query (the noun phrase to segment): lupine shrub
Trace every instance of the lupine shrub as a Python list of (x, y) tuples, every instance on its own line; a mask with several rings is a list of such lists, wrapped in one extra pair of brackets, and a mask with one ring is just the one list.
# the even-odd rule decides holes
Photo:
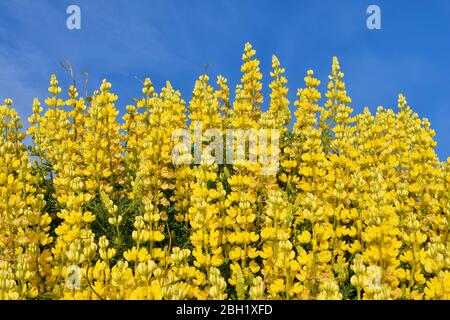
[[(75, 86), (70, 86), (65, 98), (55, 76), (51, 77), (48, 97), (43, 104), (35, 98), (26, 131), (9, 98), (0, 108), (0, 299), (450, 299), (450, 160), (441, 163), (435, 151), (434, 133), (428, 120), (419, 118), (400, 93), (396, 110), (379, 107), (374, 114), (367, 109), (354, 115), (338, 60), (334, 57), (325, 94), (318, 91), (319, 81), (312, 70), (306, 72), (304, 88), (297, 90), (297, 100), (290, 104), (284, 68), (273, 55), (268, 110), (263, 111), (262, 76), (254, 49), (247, 43), (243, 55), (242, 78), (232, 101), (226, 79), (220, 75), (215, 86), (205, 73), (196, 81), (191, 99), (187, 103), (168, 81), (158, 94), (149, 78), (144, 80), (142, 93), (133, 105), (127, 105), (121, 121), (111, 84), (105, 80), (90, 98), (81, 97)], [(172, 138), (175, 130), (183, 129), (192, 134), (196, 123), (201, 123), (202, 130), (215, 129), (223, 133), (231, 129), (276, 129), (279, 136), (277, 169), (271, 174), (261, 174), (261, 163), (247, 160), (232, 163), (218, 162), (206, 157), (199, 162), (175, 163), (172, 155), (177, 142)], [(31, 144), (23, 143), (27, 135)]]

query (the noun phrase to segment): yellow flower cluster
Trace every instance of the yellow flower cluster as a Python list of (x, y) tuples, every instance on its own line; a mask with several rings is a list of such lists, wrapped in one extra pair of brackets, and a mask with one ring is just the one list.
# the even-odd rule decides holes
[[(298, 90), (292, 118), (285, 71), (277, 57), (273, 56), (268, 109), (264, 112), (262, 75), (255, 50), (247, 43), (244, 48), (241, 83), (237, 85), (232, 101), (226, 78), (218, 76), (215, 89), (207, 74), (201, 75), (195, 84), (191, 98), (187, 103), (168, 81), (159, 94), (148, 77), (143, 82), (142, 95), (127, 107), (121, 123), (118, 119), (117, 97), (106, 79), (91, 97), (80, 97), (75, 86), (69, 86), (67, 100), (62, 98), (58, 80), (52, 75), (45, 109), (35, 98), (26, 134), (9, 98), (0, 107), (0, 299), (450, 299), (450, 159), (441, 163), (435, 152), (434, 132), (427, 119), (421, 119), (407, 104), (406, 98), (399, 94), (397, 111), (380, 107), (373, 114), (366, 108), (361, 114), (353, 114), (339, 61), (334, 57), (326, 91), (319, 92), (320, 81), (310, 69), (306, 74), (304, 88)], [(174, 162), (172, 156), (176, 142), (172, 134), (179, 129), (189, 132), (191, 141), (201, 142), (203, 149), (212, 149), (210, 137), (198, 135), (196, 129), (200, 123), (203, 131), (213, 129), (222, 134), (224, 144), (227, 130), (279, 130), (279, 148), (269, 150), (279, 158), (279, 166), (272, 175), (261, 174), (262, 163), (249, 161), (268, 146), (245, 144), (247, 158), (231, 163), (216, 162), (218, 154), (195, 161), (195, 152), (189, 153), (188, 164)]]

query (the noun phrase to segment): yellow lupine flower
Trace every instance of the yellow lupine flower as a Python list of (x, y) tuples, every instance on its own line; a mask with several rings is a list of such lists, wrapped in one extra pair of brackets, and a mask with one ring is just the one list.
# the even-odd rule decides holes
[[(320, 81), (310, 69), (304, 78), (305, 86), (298, 90), (292, 130), (288, 126), (291, 116), (285, 70), (276, 56), (272, 56), (272, 70), (270, 74), (268, 110), (262, 111), (264, 91), (260, 63), (252, 46), (248, 42), (244, 47), (241, 83), (237, 85), (233, 101), (226, 79), (218, 75), (215, 90), (206, 72), (197, 79), (187, 107), (181, 95), (168, 81), (158, 94), (149, 78), (145, 78), (138, 98), (128, 105), (120, 123), (118, 119), (117, 96), (111, 92), (111, 84), (105, 80), (89, 97), (81, 98), (75, 85), (69, 86), (66, 100), (56, 77), (52, 74), (44, 109), (38, 99), (34, 99), (26, 135), (11, 99), (6, 99), (0, 109), (0, 299), (406, 299), (450, 299), (450, 248), (448, 237), (450, 206), (450, 160), (440, 161), (435, 151), (434, 131), (429, 121), (414, 113), (403, 95), (399, 94), (397, 110), (380, 107), (373, 114), (366, 108), (354, 116), (339, 60), (334, 56), (325, 92), (319, 92)], [(203, 130), (216, 129), (224, 136), (228, 129), (278, 130), (280, 144), (277, 151), (279, 166), (274, 175), (260, 175), (263, 164), (246, 161), (222, 164), (207, 157), (194, 164), (192, 153), (185, 156), (192, 164), (174, 163), (172, 133), (178, 129), (187, 129), (191, 139), (199, 121)], [(258, 157), (262, 150), (260, 145), (244, 154)], [(202, 135), (203, 148), (211, 143)], [(26, 147), (27, 136), (33, 145)]]

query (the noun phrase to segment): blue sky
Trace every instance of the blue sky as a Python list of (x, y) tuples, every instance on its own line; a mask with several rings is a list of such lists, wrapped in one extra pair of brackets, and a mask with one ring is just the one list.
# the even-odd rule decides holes
[[(94, 89), (104, 77), (113, 83), (113, 90), (119, 95), (118, 108), (123, 112), (124, 106), (132, 102), (132, 98), (140, 95), (141, 84), (135, 78), (151, 77), (158, 91), (168, 79), (173, 86), (181, 91), (184, 99), (189, 101), (195, 79), (204, 71), (205, 65), (209, 64), (208, 72), (213, 79), (219, 74), (226, 76), (232, 88), (239, 82), (241, 58), (244, 43), (250, 41), (256, 50), (264, 76), (264, 90), (267, 98), (271, 55), (276, 54), (285, 68), (290, 90), (290, 100), (294, 101), (297, 88), (303, 86), (303, 78), (307, 69), (313, 69), (322, 81), (321, 89), (325, 90), (332, 57), (336, 55), (340, 60), (353, 108), (359, 113), (365, 105), (374, 111), (378, 105), (395, 108), (398, 92), (404, 93), (410, 105), (420, 116), (429, 118), (437, 134), (437, 151), (442, 161), (450, 156), (450, 128), (448, 121), (450, 114), (450, 1), (366, 1), (362, 0), (318, 1), (255, 1), (246, 0), (218, 1), (147, 1), (99, 0), (79, 1), (12, 0), (0, 2), (0, 100), (10, 96), (22, 117), (29, 116), (33, 97), (46, 97), (50, 74), (55, 73), (66, 89), (70, 79), (58, 62), (63, 59), (69, 60), (74, 68), (78, 82), (82, 83), (82, 71), (89, 71), (89, 89)], [(81, 30), (67, 30), (66, 25), (66, 9), (71, 3), (81, 7)], [(381, 7), (382, 30), (370, 30), (366, 28), (367, 8), (371, 3)]]

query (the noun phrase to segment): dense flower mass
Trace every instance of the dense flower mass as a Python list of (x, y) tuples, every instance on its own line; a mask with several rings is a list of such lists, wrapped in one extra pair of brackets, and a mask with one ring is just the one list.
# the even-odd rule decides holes
[[(263, 110), (262, 76), (255, 51), (249, 43), (244, 48), (241, 82), (232, 101), (226, 79), (220, 75), (215, 86), (206, 73), (196, 81), (191, 99), (187, 103), (168, 81), (159, 94), (149, 78), (145, 79), (141, 96), (128, 106), (122, 122), (118, 119), (117, 96), (106, 79), (90, 97), (80, 97), (76, 87), (71, 85), (65, 98), (55, 76), (50, 77), (49, 97), (42, 103), (35, 98), (26, 132), (9, 98), (0, 108), (0, 299), (450, 299), (450, 159), (441, 163), (435, 152), (434, 132), (429, 122), (412, 111), (403, 95), (399, 95), (397, 110), (379, 107), (374, 115), (366, 108), (361, 114), (354, 114), (337, 57), (333, 59), (326, 92), (319, 92), (320, 81), (310, 69), (306, 74), (304, 87), (298, 90), (291, 115), (285, 71), (278, 59), (273, 55), (268, 110)], [(203, 130), (277, 129), (280, 133), (278, 150), (279, 166), (274, 174), (262, 175), (260, 162), (218, 163), (207, 157), (198, 162), (174, 163), (171, 153), (177, 143), (171, 134), (179, 128), (194, 133), (194, 123), (202, 123)], [(201, 137), (205, 149), (211, 141)], [(27, 135), (32, 143), (28, 147), (24, 142)]]

